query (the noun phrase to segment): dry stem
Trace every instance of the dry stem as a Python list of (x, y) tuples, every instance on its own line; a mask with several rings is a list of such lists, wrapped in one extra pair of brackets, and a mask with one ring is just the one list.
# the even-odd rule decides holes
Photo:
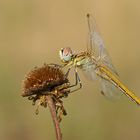
[(50, 110), (54, 125), (55, 129), (56, 137), (57, 140), (62, 140), (62, 136), (60, 127), (56, 112), (56, 108), (52, 98), (51, 95), (47, 95), (46, 98), (48, 106)]

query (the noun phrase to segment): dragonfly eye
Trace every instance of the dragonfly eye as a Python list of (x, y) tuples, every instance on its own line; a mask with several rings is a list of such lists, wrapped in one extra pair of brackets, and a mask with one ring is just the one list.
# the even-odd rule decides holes
[(72, 58), (73, 53), (71, 49), (72, 48), (67, 47), (66, 48), (62, 48), (59, 52), (60, 57), (62, 61), (67, 62), (69, 62)]

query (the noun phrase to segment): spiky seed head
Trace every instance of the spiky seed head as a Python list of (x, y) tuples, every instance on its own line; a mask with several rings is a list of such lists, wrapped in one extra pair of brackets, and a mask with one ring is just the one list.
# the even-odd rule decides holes
[(36, 67), (26, 75), (24, 80), (23, 83), (23, 89), (22, 96), (24, 97), (34, 95), (40, 95), (46, 93), (50, 91), (55, 87), (63, 84), (68, 82), (68, 80), (63, 73), (60, 67), (59, 67), (55, 65), (50, 65), (44, 64), (43, 66), (38, 68), (39, 67)]

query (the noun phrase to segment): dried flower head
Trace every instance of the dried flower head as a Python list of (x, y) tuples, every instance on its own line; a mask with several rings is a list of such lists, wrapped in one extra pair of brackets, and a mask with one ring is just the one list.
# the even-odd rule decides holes
[(38, 68), (36, 67), (26, 75), (24, 80), (23, 83), (23, 89), (22, 96), (24, 97), (28, 97), (28, 99), (33, 101), (33, 105), (35, 105), (38, 100), (38, 102), (36, 112), (37, 115), (38, 113), (38, 108), (40, 105), (46, 108), (47, 104), (46, 96), (50, 95), (53, 100), (53, 101), (55, 105), (57, 114), (59, 111), (59, 119), (61, 119), (61, 114), (66, 115), (66, 112), (63, 106), (63, 103), (61, 99), (63, 97), (67, 97), (68, 93), (70, 93), (69, 84), (70, 86), (69, 81), (65, 75), (63, 73), (60, 66), (55, 64), (49, 64), (51, 65), (44, 64), (43, 66)]
[(22, 96), (24, 97), (37, 94), (47, 94), (47, 92), (49, 92), (53, 90), (56, 86), (59, 86), (65, 83), (68, 83), (68, 80), (61, 70), (60, 67), (61, 66), (55, 65), (48, 65), (44, 64), (44, 66), (39, 68), (36, 67), (26, 75), (25, 80), (23, 82), (23, 89)]

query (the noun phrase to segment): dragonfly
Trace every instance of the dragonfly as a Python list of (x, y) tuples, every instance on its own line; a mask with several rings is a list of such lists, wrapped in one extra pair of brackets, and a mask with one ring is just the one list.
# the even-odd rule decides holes
[(81, 88), (82, 88), (82, 83), (79, 76), (78, 71), (78, 69), (82, 69), (86, 76), (93, 81), (98, 80), (100, 84), (101, 92), (101, 93), (107, 97), (114, 97), (117, 95), (124, 94), (128, 97), (134, 102), (140, 105), (140, 99), (131, 91), (121, 82), (118, 74), (114, 66), (113, 65), (109, 55), (105, 47), (105, 45), (100, 33), (97, 27), (96, 22), (94, 18), (91, 14), (87, 14), (88, 28), (89, 28), (88, 41), (87, 49), (85, 51), (78, 53), (74, 53), (70, 47), (61, 48), (59, 52), (60, 58), (62, 62), (64, 67), (68, 67), (68, 70), (66, 74), (68, 77), (70, 71), (73, 66), (74, 69), (76, 82), (71, 87), (75, 86), (79, 84), (80, 85), (77, 90)]

